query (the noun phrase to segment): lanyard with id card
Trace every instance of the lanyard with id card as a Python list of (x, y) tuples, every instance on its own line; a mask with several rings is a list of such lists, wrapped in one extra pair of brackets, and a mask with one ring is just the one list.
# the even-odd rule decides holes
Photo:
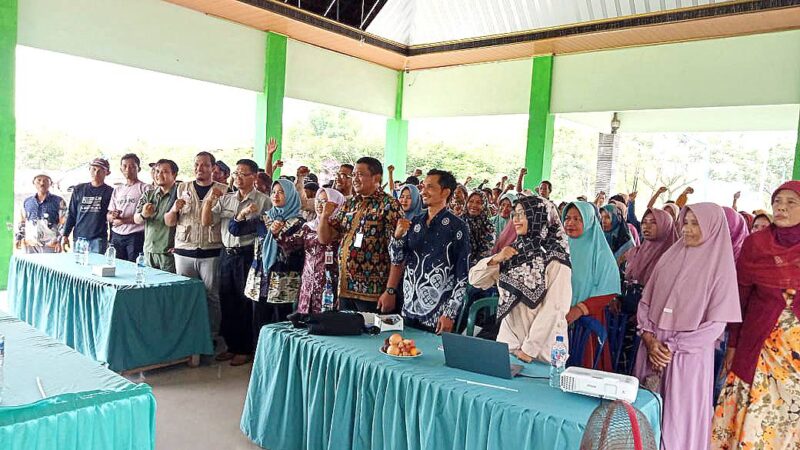
[(364, 229), (366, 221), (367, 214), (365, 211), (361, 218), (359, 225), (358, 231), (355, 236), (354, 240), (354, 244), (353, 244), (355, 248), (361, 248), (363, 244), (364, 234)]

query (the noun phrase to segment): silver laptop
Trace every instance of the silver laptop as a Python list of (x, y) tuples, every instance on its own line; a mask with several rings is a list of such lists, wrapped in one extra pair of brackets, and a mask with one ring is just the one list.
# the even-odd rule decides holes
[(509, 355), (509, 349), (507, 344), (479, 338), (450, 333), (442, 333), (442, 339), (446, 366), (473, 372), (507, 379), (511, 379), (522, 371), (523, 367), (519, 365), (510, 364)]

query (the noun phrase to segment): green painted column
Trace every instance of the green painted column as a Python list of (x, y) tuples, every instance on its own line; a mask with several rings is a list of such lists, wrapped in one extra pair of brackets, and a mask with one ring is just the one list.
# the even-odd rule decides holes
[[(407, 154), (408, 132), (408, 121), (402, 119), (403, 105), (404, 71), (397, 71), (397, 79), (395, 113), (394, 117), (387, 120), (386, 129), (386, 140), (384, 154), (384, 182), (388, 183), (388, 172), (385, 168), (392, 164), (395, 168), (394, 173), (395, 181), (404, 181), (407, 176)], [(390, 190), (391, 186), (386, 189)]]
[(18, 1), (14, 0), (0, 1), (0, 162), (0, 227), (0, 290), (6, 290), (10, 259), (13, 249), (15, 150), (15, 134), (16, 130), (15, 111), (15, 54), (17, 39)]
[(797, 131), (798, 135), (796, 143), (796, 149), (794, 161), (792, 179), (795, 180), (800, 180), (800, 119), (799, 117), (798, 129)]
[(548, 56), (534, 57), (532, 63), (532, 73), (525, 164), (528, 173), (523, 184), (525, 188), (532, 189), (542, 181), (550, 177), (551, 171), (553, 135), (555, 116), (550, 113), (550, 108), (553, 62), (553, 55)]
[(275, 138), (278, 143), (278, 149), (274, 160), (280, 159), (282, 153), (283, 107), (285, 88), (285, 84), (287, 37), (268, 31), (266, 38), (266, 56), (263, 93), (258, 94), (257, 101), (255, 136), (254, 158), (260, 167), (264, 167), (266, 159), (266, 144), (270, 138)]

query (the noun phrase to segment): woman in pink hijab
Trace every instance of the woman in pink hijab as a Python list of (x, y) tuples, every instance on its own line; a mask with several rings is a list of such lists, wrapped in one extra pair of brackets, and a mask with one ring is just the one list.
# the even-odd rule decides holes
[(746, 219), (740, 214), (730, 207), (723, 207), (724, 212), (730, 233), (734, 255), (734, 259), (738, 260), (745, 240), (750, 234)]
[(715, 342), (719, 339), (729, 322), (741, 322), (741, 317), (731, 239), (724, 213), (720, 206), (710, 203), (700, 203), (685, 207), (678, 218), (682, 228), (682, 236), (658, 261), (644, 290), (637, 314), (638, 324), (642, 339), (635, 366), (634, 374), (645, 384), (657, 388), (664, 399), (662, 442), (662, 450), (708, 449), (710, 439), (714, 375), (713, 370)]

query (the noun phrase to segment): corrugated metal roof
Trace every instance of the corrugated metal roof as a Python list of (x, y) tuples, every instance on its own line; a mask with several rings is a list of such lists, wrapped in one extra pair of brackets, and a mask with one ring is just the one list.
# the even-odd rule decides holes
[(369, 33), (406, 45), (419, 45), (536, 30), (651, 13), (658, 13), (687, 8), (732, 2), (737, 0), (387, 0), (365, 31)]

